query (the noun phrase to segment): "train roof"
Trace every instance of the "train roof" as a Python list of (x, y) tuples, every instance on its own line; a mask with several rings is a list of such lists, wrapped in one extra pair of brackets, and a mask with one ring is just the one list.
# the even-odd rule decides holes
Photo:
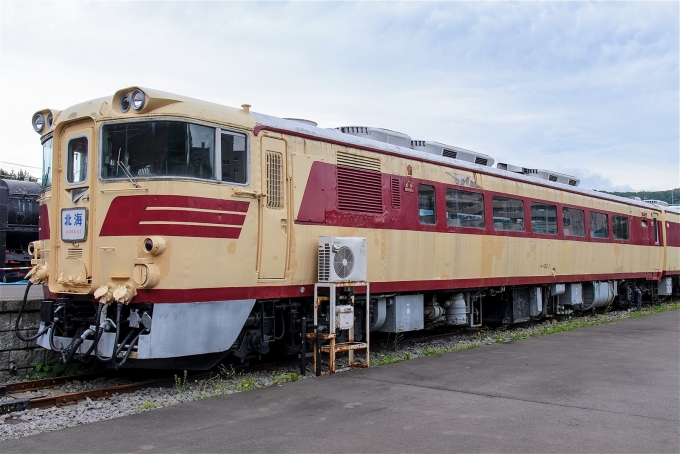
[[(259, 130), (266, 129), (372, 151), (402, 156), (413, 159), (511, 180), (530, 183), (559, 190), (649, 209), (663, 210), (661, 208), (647, 203), (596, 191), (576, 187), (543, 179), (438, 155), (343, 133), (335, 128), (320, 128), (310, 123), (276, 117), (251, 111), (247, 104), (240, 109), (156, 90), (140, 87), (130, 87), (118, 91), (111, 97), (103, 97), (81, 103), (67, 108), (54, 119), (55, 124), (78, 118), (90, 117), (98, 121), (113, 119), (128, 119), (164, 116), (184, 116), (205, 121), (231, 125), (251, 130), (257, 134)], [(137, 89), (142, 90), (146, 98), (142, 109), (136, 112), (131, 108), (126, 112), (122, 112), (119, 107), (119, 101), (125, 94), (129, 95)]]
[(288, 132), (292, 134), (367, 150), (399, 155), (417, 160), (430, 162), (448, 167), (456, 168), (506, 179), (531, 183), (560, 190), (648, 209), (650, 208), (661, 211), (660, 207), (643, 202), (614, 195), (555, 182), (509, 171), (458, 160), (425, 152), (342, 133), (335, 129), (325, 129), (302, 123), (258, 113), (250, 112), (259, 122), (258, 129), (268, 129), (280, 132)]
[(21, 180), (0, 179), (0, 187), (6, 188), (8, 192), (8, 196), (34, 196), (36, 197), (40, 195), (41, 186), (39, 183)]

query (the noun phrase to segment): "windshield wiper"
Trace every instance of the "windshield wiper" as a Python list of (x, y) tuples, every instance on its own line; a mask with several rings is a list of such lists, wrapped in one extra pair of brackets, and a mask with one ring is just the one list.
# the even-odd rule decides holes
[(132, 183), (135, 188), (140, 188), (141, 186), (136, 182), (131, 174), (120, 160), (121, 149), (119, 148), (118, 158), (117, 162), (117, 166), (121, 168), (131, 183)]

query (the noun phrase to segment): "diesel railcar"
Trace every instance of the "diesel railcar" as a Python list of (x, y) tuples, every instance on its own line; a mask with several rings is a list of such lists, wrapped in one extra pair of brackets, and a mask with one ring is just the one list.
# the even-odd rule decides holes
[[(567, 175), (499, 164), (494, 168), (491, 156), (383, 129), (361, 126), (324, 129), (307, 120), (283, 119), (253, 112), (247, 104), (238, 109), (140, 87), (133, 87), (59, 111), (47, 109), (35, 113), (32, 124), (43, 140), (46, 182), (41, 198), (41, 238), (33, 244), (32, 283), (45, 285), (39, 345), (62, 352), (65, 361), (90, 354), (115, 367), (154, 367), (207, 368), (229, 357), (243, 360), (276, 351), (295, 356), (306, 349), (303, 317), (320, 332), (333, 333), (335, 343), (365, 340), (370, 332), (395, 333), (446, 326), (479, 326), (484, 322), (511, 323), (614, 304), (639, 304), (643, 295), (670, 294), (680, 272), (680, 215), (655, 205), (578, 188), (578, 180)], [(338, 289), (323, 297), (316, 295), (326, 289)]]

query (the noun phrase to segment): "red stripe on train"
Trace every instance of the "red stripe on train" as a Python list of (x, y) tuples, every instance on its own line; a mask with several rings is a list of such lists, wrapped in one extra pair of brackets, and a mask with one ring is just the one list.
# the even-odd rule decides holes
[(39, 240), (45, 240), (50, 239), (50, 229), (48, 207), (45, 203), (39, 206)]
[[(661, 247), (661, 241), (655, 243), (652, 219), (646, 219), (647, 227), (641, 227), (643, 218), (621, 214), (602, 209), (595, 209), (519, 195), (500, 193), (483, 189), (457, 185), (452, 181), (447, 183), (387, 174), (381, 174), (383, 212), (377, 213), (341, 210), (338, 196), (338, 179), (335, 165), (318, 161), (313, 163), (295, 224), (319, 224), (343, 227), (449, 233), (460, 233), (476, 235), (507, 236), (581, 242), (628, 244)], [(446, 225), (446, 199), (442, 197), (447, 189), (456, 189), (484, 194), (484, 216), (486, 220), (485, 228), (474, 228)], [(491, 220), (494, 216), (492, 202), (493, 196), (500, 196), (520, 200), (524, 203), (526, 230), (522, 231), (496, 230)], [(559, 228), (557, 234), (533, 233), (530, 226), (531, 202), (553, 205), (557, 208), (557, 224)], [(423, 224), (419, 221), (418, 190), (419, 183), (434, 187), (436, 191), (436, 207), (437, 219), (436, 224)], [(568, 236), (563, 233), (563, 207), (577, 208), (584, 211), (585, 216), (584, 237)], [(594, 238), (590, 235), (589, 212), (604, 213), (608, 215), (609, 238)], [(612, 216), (626, 216), (629, 220), (629, 240), (618, 240), (613, 238)], [(399, 200), (397, 205), (392, 199), (394, 188), (399, 188)], [(670, 223), (672, 227), (680, 230), (680, 224)], [(408, 181), (411, 191), (404, 190)]]
[[(245, 219), (245, 215), (231, 213), (216, 213), (179, 210), (174, 208), (186, 208), (204, 210), (227, 211), (242, 213), (247, 213), (249, 202), (196, 197), (159, 195), (155, 196), (147, 195), (145, 196), (119, 196), (112, 201), (101, 229), (100, 236), (128, 236), (157, 235), (235, 239), (239, 237)], [(230, 225), (226, 227), (210, 225), (164, 224), (153, 224), (153, 222), (189, 222), (204, 224)], [(143, 222), (152, 222), (148, 224)]]
[[(546, 285), (556, 283), (562, 283), (630, 279), (640, 279), (657, 280), (661, 278), (661, 273), (651, 273), (639, 272), (637, 273), (587, 274), (579, 275), (510, 277), (439, 280), (377, 282), (370, 284), (371, 293), (402, 292), (411, 292), (431, 290), (457, 290), (479, 288), (524, 285)], [(222, 301), (246, 299), (260, 299), (283, 298), (313, 296), (313, 285), (287, 285), (285, 286), (264, 286), (212, 288), (174, 289), (139, 289), (133, 302), (172, 303)], [(357, 289), (361, 294), (365, 289)]]

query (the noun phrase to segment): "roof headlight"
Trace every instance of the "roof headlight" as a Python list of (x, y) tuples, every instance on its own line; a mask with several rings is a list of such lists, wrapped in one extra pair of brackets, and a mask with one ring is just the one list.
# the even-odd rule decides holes
[(33, 116), (32, 123), (34, 130), (38, 133), (42, 132), (45, 122), (43, 115), (40, 113), (38, 113)]
[(120, 98), (119, 103), (119, 107), (122, 113), (124, 113), (128, 112), (131, 103), (129, 94), (123, 94)]
[(137, 89), (132, 93), (131, 98), (132, 105), (133, 109), (137, 110), (141, 110), (144, 105), (145, 99), (145, 95), (141, 90)]
[(47, 121), (47, 127), (50, 128), (52, 127), (53, 121), (53, 115), (52, 113), (48, 113), (46, 121)]

